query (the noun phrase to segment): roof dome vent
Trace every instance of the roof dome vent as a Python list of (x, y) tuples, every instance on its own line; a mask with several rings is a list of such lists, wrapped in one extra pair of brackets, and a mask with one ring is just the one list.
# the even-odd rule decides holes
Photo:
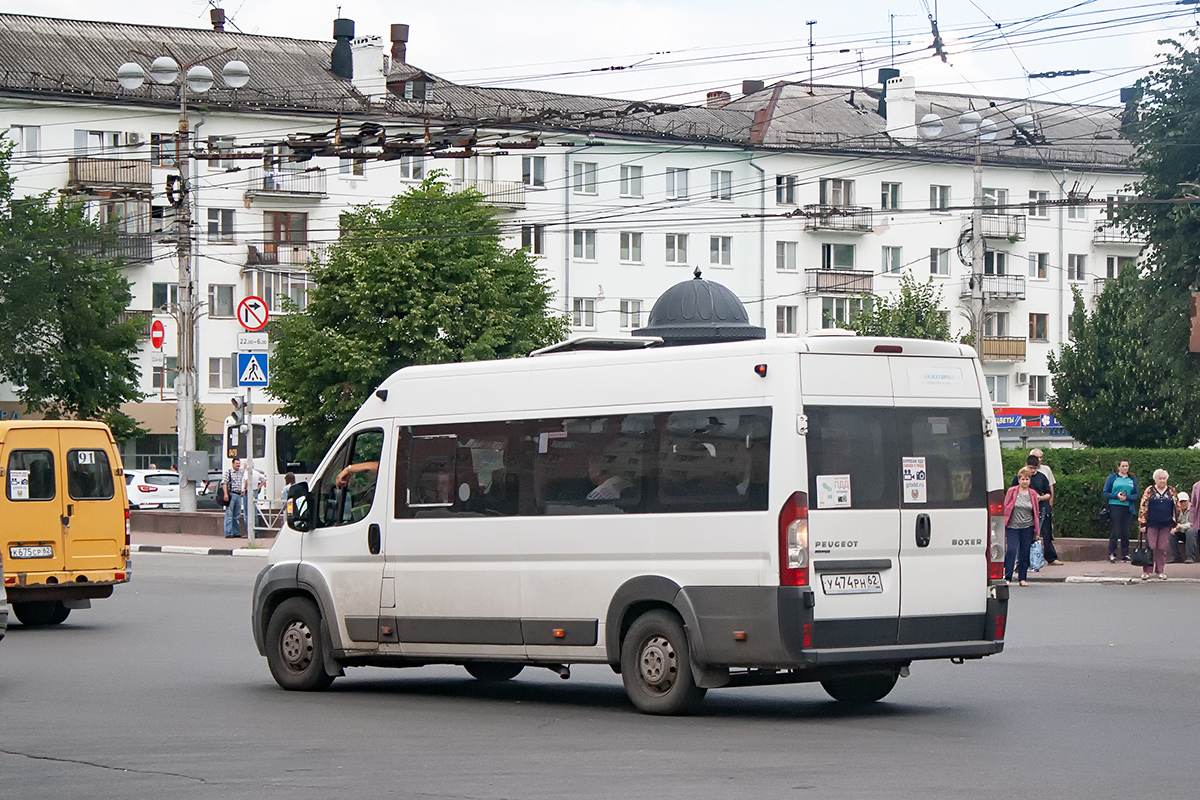
[(693, 280), (681, 282), (671, 287), (658, 298), (650, 313), (647, 326), (633, 331), (634, 336), (659, 336), (665, 345), (682, 345), (766, 339), (765, 328), (751, 325), (744, 305), (730, 289), (718, 283), (701, 279), (701, 269), (696, 268)]

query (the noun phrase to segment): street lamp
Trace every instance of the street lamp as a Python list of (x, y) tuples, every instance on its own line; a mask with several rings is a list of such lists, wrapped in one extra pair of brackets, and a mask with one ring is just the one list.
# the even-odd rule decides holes
[[(184, 79), (178, 83), (180, 109), (175, 159), (180, 173), (180, 190), (174, 202), (177, 227), (178, 291), (178, 377), (176, 381), (177, 412), (178, 460), (183, 467), (180, 471), (180, 511), (193, 513), (196, 509), (196, 496), (188, 469), (200, 456), (196, 456), (195, 427), (196, 379), (195, 356), (196, 328), (199, 314), (195, 297), (192, 265), (192, 213), (189, 187), (191, 183), (191, 147), (187, 103), (188, 92), (203, 94), (216, 83), (212, 70), (203, 63), (230, 52), (232, 48), (191, 62), (182, 67), (171, 55), (160, 55), (151, 62), (148, 75), (155, 83), (166, 85), (175, 83), (183, 71)], [(117, 81), (125, 90), (136, 90), (145, 83), (146, 71), (137, 62), (126, 62), (117, 69)], [(251, 71), (241, 60), (230, 60), (221, 70), (223, 83), (234, 90), (248, 84)]]

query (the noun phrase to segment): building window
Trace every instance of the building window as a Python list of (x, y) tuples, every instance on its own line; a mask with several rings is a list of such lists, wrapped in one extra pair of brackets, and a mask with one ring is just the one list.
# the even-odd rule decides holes
[(714, 265), (727, 266), (731, 266), (731, 259), (732, 237), (726, 236), (712, 236), (710, 239), (710, 264)]
[(776, 178), (776, 200), (777, 204), (788, 205), (794, 205), (797, 180), (796, 176), (792, 175), (778, 175)]
[(593, 162), (574, 162), (573, 167), (573, 185), (575, 194), (586, 194), (593, 195), (597, 193), (597, 164)]
[(688, 238), (688, 234), (666, 234), (666, 242), (665, 259), (667, 264), (678, 265), (686, 264), (688, 260), (687, 246)]
[(1008, 376), (986, 376), (987, 387), (990, 399), (993, 404), (1006, 404), (1008, 401)]
[(1028, 253), (1028, 274), (1030, 278), (1037, 279), (1046, 279), (1049, 262), (1049, 253)]
[(1029, 316), (1029, 331), (1028, 338), (1032, 341), (1047, 341), (1048, 319), (1048, 314), (1040, 313), (1031, 313)]
[(620, 303), (620, 310), (621, 328), (626, 330), (641, 327), (641, 321), (640, 317), (642, 306), (642, 300), (623, 299)]
[(1067, 276), (1069, 281), (1085, 281), (1087, 274), (1087, 258), (1086, 254), (1068, 254), (1067, 259)]
[(642, 263), (642, 240), (643, 234), (638, 232), (620, 232), (620, 261), (627, 263)]
[[(339, 174), (343, 176), (356, 177), (364, 177), (365, 160), (354, 158), (343, 158), (339, 159)], [(357, 152), (359, 148), (355, 148), (353, 152)]]
[(732, 197), (732, 171), (724, 170), (712, 170), (710, 173), (710, 199), (730, 200)]
[(1034, 217), (1044, 218), (1048, 217), (1048, 207), (1049, 197), (1048, 192), (1042, 191), (1029, 191), (1029, 216)]
[(574, 255), (575, 259), (591, 261), (596, 260), (596, 230), (588, 229), (578, 229), (573, 232)]
[(946, 248), (930, 248), (930, 271), (931, 275), (945, 276), (949, 274), (950, 253), (950, 249)]
[(798, 310), (797, 306), (782, 306), (777, 306), (777, 335), (785, 336), (796, 335), (798, 331), (797, 326)]
[(175, 167), (177, 163), (177, 138), (175, 134), (151, 133), (151, 166), (164, 167)]
[(226, 285), (210, 284), (208, 290), (208, 317), (234, 317), (234, 285)]
[(688, 170), (684, 168), (667, 168), (666, 172), (667, 190), (667, 199), (686, 199), (688, 196)]
[(820, 205), (843, 207), (854, 205), (854, 181), (843, 179), (827, 179), (820, 179)]
[(235, 138), (231, 136), (209, 136), (208, 141), (208, 148), (211, 155), (217, 155), (220, 157), (208, 159), (209, 169), (226, 170), (238, 168), (237, 159), (229, 157), (235, 146)]
[(8, 138), (13, 144), (12, 157), (27, 160), (35, 160), (39, 157), (40, 149), (40, 126), (30, 126), (14, 125), (9, 128)]
[(983, 190), (983, 201), (982, 206), (986, 214), (989, 210), (994, 213), (998, 211), (1003, 212), (1004, 208), (1008, 202), (1008, 193), (1007, 189), (997, 188), (985, 188)]
[[(268, 242), (276, 244), (280, 243), (301, 244), (307, 243), (307, 212), (291, 212), (265, 211), (264, 216), (264, 239)], [(270, 247), (270, 252), (275, 252)]]
[(208, 218), (207, 227), (207, 237), (209, 242), (234, 241), (234, 209), (208, 208), (207, 213)]
[(422, 156), (410, 155), (405, 155), (400, 157), (400, 174), (402, 179), (418, 181), (423, 180), (425, 176), (425, 170), (424, 159)]
[(1080, 205), (1069, 205), (1067, 211), (1067, 218), (1070, 220), (1087, 220), (1087, 207)]
[(544, 255), (544, 225), (523, 225), (521, 228), (521, 246), (533, 255)]
[(838, 323), (849, 324), (863, 307), (863, 300), (859, 298), (831, 298), (827, 297), (822, 299), (822, 328), (829, 328), (839, 327)]
[(777, 270), (784, 271), (796, 271), (798, 266), (797, 259), (798, 243), (793, 241), (777, 241), (776, 246), (776, 252)]
[(643, 167), (638, 165), (622, 165), (620, 169), (620, 195), (624, 197), (639, 198), (643, 197), (642, 181), (643, 175)]
[(1126, 267), (1132, 266), (1136, 264), (1136, 257), (1124, 256), (1108, 256), (1106, 259), (1106, 277), (1111, 279), (1119, 276), (1120, 271)]
[(545, 185), (545, 156), (522, 156), (522, 182), (527, 187), (543, 188)]
[(595, 298), (573, 298), (573, 318), (572, 323), (575, 328), (595, 328)]
[(217, 357), (209, 357), (209, 366), (208, 389), (232, 389), (237, 388), (237, 376), (235, 372), (237, 358), (232, 356), (223, 358)]
[(902, 248), (895, 246), (882, 246), (882, 273), (897, 273), (901, 272), (903, 267), (902, 254)]
[(1048, 396), (1048, 375), (1029, 375), (1028, 400), (1031, 403), (1046, 404)]
[(1004, 337), (1008, 335), (1008, 312), (990, 312), (985, 314), (985, 326), (984, 335), (990, 337)]
[(984, 275), (1007, 275), (1007, 253), (998, 251), (986, 251), (984, 255)]
[(155, 366), (151, 367), (151, 380), (152, 388), (158, 390), (169, 389), (173, 388), (175, 377), (178, 371), (178, 359), (174, 356), (169, 356), (164, 358), (164, 366)]
[(821, 247), (822, 260), (821, 267), (825, 269), (853, 269), (855, 265), (855, 246), (851, 244), (844, 244), (824, 243)]
[(929, 195), (929, 209), (933, 211), (948, 211), (950, 207), (950, 186), (946, 185), (931, 185)]
[(174, 311), (178, 304), (178, 284), (172, 283), (154, 283), (152, 287), (152, 309), (155, 311), (161, 311), (165, 309)]
[(881, 185), (881, 201), (880, 208), (883, 210), (898, 210), (900, 207), (901, 189), (901, 184), (892, 182), (883, 182)]
[(123, 133), (115, 131), (91, 131), (78, 129), (74, 131), (75, 154), (79, 156), (106, 156), (119, 154), (122, 146)]

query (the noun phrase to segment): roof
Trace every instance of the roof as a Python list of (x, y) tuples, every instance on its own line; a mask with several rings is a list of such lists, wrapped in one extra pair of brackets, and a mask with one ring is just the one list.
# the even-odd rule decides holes
[[(234, 48), (225, 58), (242, 60), (250, 67), (251, 81), (239, 91), (224, 87), (220, 80), (203, 97), (209, 108), (330, 115), (350, 114), (401, 123), (430, 118), (446, 124), (519, 128), (524, 131), (579, 131), (804, 152), (857, 153), (912, 158), (968, 160), (973, 157), (973, 139), (958, 132), (954, 119), (973, 106), (998, 124), (996, 139), (982, 146), (985, 162), (1122, 170), (1133, 149), (1120, 133), (1120, 109), (917, 91), (917, 121), (930, 112), (948, 120), (938, 139), (898, 141), (887, 134), (887, 122), (878, 112), (878, 89), (781, 83), (744, 96), (721, 108), (662, 104), (533, 90), (468, 86), (446, 81), (404, 61), (390, 64), (388, 74), (393, 86), (420, 77), (433, 81), (431, 101), (407, 100), (394, 93), (373, 105), (329, 69), (333, 41), (315, 41), (221, 31), (0, 14), (0, 94), (30, 97), (78, 97), (171, 107), (178, 104), (178, 89), (149, 82), (137, 90), (123, 90), (116, 81), (117, 66), (133, 58), (143, 63), (166, 49), (182, 64)], [(1015, 130), (1014, 121), (1032, 115), (1034, 136)], [(219, 58), (209, 65), (218, 73)]]

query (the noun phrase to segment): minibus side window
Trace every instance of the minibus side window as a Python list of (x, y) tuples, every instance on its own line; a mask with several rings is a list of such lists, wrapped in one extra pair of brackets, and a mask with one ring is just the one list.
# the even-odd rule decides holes
[[(900, 469), (893, 427), (894, 416), (892, 408), (839, 406), (821, 407), (808, 405), (804, 408), (808, 419), (807, 448), (810, 508), (894, 509), (899, 507)], [(831, 505), (822, 505), (821, 498), (830, 498), (832, 494), (828, 487), (835, 484), (834, 478), (850, 476), (850, 504), (844, 507), (838, 499)]]
[(626, 513), (640, 510), (646, 476), (646, 466), (654, 435), (654, 419), (651, 413), (594, 417), (539, 420), (532, 423), (536, 442), (534, 458), (535, 514), (583, 514)]
[(349, 454), (350, 442), (346, 442), (338, 450), (329, 463), (324, 474), (314, 481), (312, 492), (316, 502), (316, 512), (315, 527), (328, 527), (337, 525), (339, 517), (338, 511), (339, 499), (339, 493), (336, 484), (336, 479), (341, 470), (347, 466), (347, 459)]
[(512, 516), (517, 514), (519, 493), (518, 476), (511, 459), (510, 441), (521, 433), (523, 424), (500, 421), (457, 425), (451, 427), (437, 426), (414, 428), (404, 437), (409, 443), (399, 462), (401, 469), (408, 462), (404, 475), (407, 489), (402, 503), (398, 495), (397, 516), (435, 517), (454, 516)]
[(6, 493), (9, 500), (16, 501), (42, 501), (55, 499), (56, 493), (56, 484), (53, 454), (48, 450), (12, 450), (9, 455), (6, 473)]
[[(338, 449), (323, 475), (314, 482), (313, 495), (317, 501), (315, 527), (332, 527), (358, 522), (367, 516), (374, 502), (384, 438), (382, 430), (372, 429), (358, 432)], [(338, 481), (344, 470), (343, 481)]]
[(664, 512), (760, 510), (767, 509), (767, 499), (771, 411), (766, 408), (685, 411), (666, 414), (658, 450), (659, 494), (660, 510)]
[[(70, 498), (77, 500), (95, 499), (100, 501), (114, 498), (114, 480), (107, 453), (99, 449), (74, 449), (67, 452), (68, 486)], [(174, 475), (174, 482), (178, 484), (178, 477)]]

